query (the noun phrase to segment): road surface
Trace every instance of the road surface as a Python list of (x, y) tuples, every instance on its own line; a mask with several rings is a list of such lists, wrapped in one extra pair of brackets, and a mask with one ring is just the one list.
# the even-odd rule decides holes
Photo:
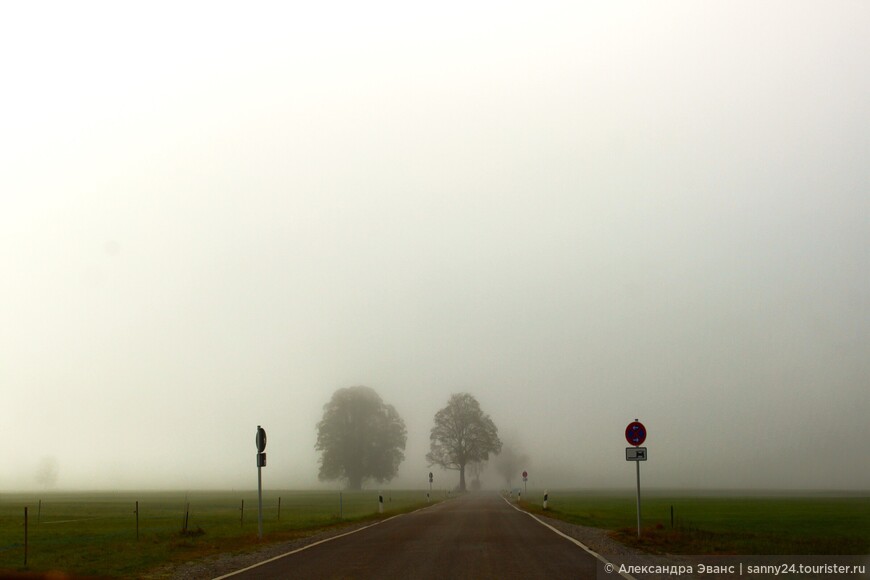
[(354, 533), (301, 550), (228, 576), (233, 580), (276, 578), (318, 579), (323, 578), (456, 579), (517, 578), (526, 579), (595, 578), (597, 560), (580, 547), (512, 507), (497, 494), (479, 493), (468, 495), (386, 521)]

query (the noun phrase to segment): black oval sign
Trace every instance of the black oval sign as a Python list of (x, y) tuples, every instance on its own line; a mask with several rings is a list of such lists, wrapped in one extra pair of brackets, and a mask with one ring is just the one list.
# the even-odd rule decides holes
[(257, 432), (255, 440), (258, 451), (260, 453), (264, 452), (266, 445), (266, 434), (264, 429), (260, 426), (258, 426)]

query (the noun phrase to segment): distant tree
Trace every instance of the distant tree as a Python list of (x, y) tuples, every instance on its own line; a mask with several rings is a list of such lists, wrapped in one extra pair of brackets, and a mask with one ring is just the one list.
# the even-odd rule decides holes
[(426, 456), (430, 466), (436, 464), (444, 468), (460, 471), (460, 491), (466, 491), (465, 471), (466, 465), (473, 462), (487, 461), (490, 453), (499, 453), (502, 444), (498, 436), (497, 428), (489, 416), (483, 413), (477, 400), (469, 393), (459, 393), (451, 396), (446, 407), (436, 413), (433, 427), (430, 434), (430, 451)]
[(486, 463), (485, 461), (475, 461), (468, 464), (466, 468), (471, 478), (471, 482), (470, 486), (473, 491), (479, 491), (482, 487), (480, 477), (484, 470)]
[(495, 466), (498, 472), (504, 479), (509, 489), (514, 478), (520, 478), (523, 470), (528, 466), (529, 458), (526, 454), (521, 452), (515, 444), (507, 444), (502, 447), (500, 452), (494, 460)]
[(41, 485), (47, 488), (53, 487), (56, 485), (59, 473), (59, 468), (57, 459), (53, 456), (45, 456), (40, 461), (37, 468), (36, 477), (36, 481)]
[(349, 488), (359, 490), (366, 479), (373, 479), (379, 482), (390, 481), (397, 473), (399, 464), (403, 461), (407, 435), (405, 424), (393, 406), (384, 403), (381, 398), (371, 387), (355, 386), (337, 390), (324, 408), (323, 416), (317, 427), (318, 436), (315, 448), (322, 453), (320, 460), (319, 480), (345, 479)]

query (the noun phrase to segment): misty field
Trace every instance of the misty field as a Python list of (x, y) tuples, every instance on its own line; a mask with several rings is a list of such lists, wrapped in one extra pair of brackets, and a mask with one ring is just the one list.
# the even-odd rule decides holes
[[(164, 492), (126, 493), (0, 494), (0, 570), (24, 570), (24, 507), (28, 506), (28, 570), (59, 570), (81, 574), (108, 576), (131, 576), (165, 563), (180, 562), (224, 551), (241, 550), (257, 545), (257, 492), (198, 492), (192, 493)], [(287, 540), (309, 535), (316, 530), (379, 517), (377, 491), (347, 492), (329, 491), (264, 491), (264, 541)], [(384, 517), (426, 506), (425, 491), (392, 491), (384, 493)], [(139, 538), (137, 542), (135, 507), (136, 500), (139, 504)], [(181, 533), (188, 504), (187, 534)], [(242, 499), (244, 503), (244, 519), (242, 523)], [(433, 493), (433, 500), (441, 496)]]
[[(531, 490), (522, 503), (525, 509), (572, 523), (611, 530), (612, 537), (627, 544), (649, 551), (688, 554), (761, 554), (765, 555), (800, 554), (870, 554), (870, 496), (721, 496), (659, 493), (642, 496), (642, 538), (636, 538), (636, 502), (634, 493), (619, 494), (568, 492), (549, 492), (549, 511), (542, 511), (542, 492)], [(671, 505), (674, 510), (674, 522), (671, 528)]]

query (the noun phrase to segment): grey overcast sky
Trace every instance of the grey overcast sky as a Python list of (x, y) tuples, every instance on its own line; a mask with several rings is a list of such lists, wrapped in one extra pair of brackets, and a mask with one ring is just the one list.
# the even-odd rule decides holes
[[(624, 426), (637, 417), (649, 428), (645, 486), (694, 488), (870, 489), (866, 448), (870, 434), (870, 4), (863, 2), (445, 2), (191, 3), (7, 2), (0, 15), (0, 490), (256, 487), (254, 433), (260, 423), (269, 434), (266, 486), (304, 488), (316, 486), (315, 425), (335, 388), (370, 385), (404, 417), (409, 430), (406, 458), (392, 487), (424, 487), (431, 418), (454, 391), (473, 393), (503, 432), (530, 454), (530, 483), (551, 487), (632, 487), (635, 467), (624, 460)], [(437, 482), (457, 483), (457, 474), (438, 471)]]

